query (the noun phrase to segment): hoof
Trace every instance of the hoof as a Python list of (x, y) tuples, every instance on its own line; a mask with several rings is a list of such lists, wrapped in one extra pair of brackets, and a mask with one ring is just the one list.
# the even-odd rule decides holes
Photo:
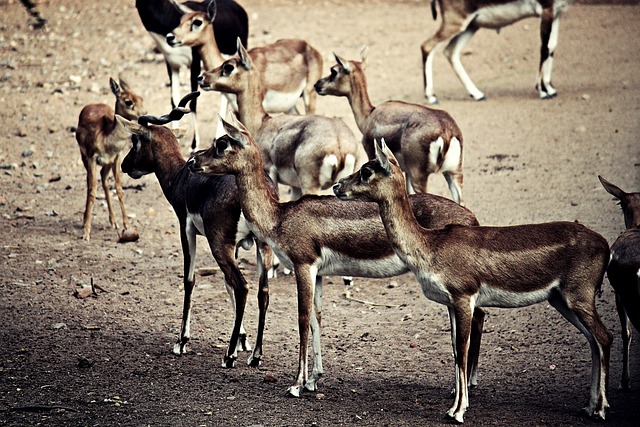
[(228, 369), (233, 368), (235, 367), (235, 363), (237, 359), (237, 357), (233, 356), (225, 356), (224, 358), (221, 366)]
[(464, 423), (463, 416), (462, 414), (454, 414), (450, 411), (446, 413), (444, 418), (450, 422), (454, 424), (462, 424)]
[(598, 410), (587, 407), (583, 408), (583, 410), (586, 414), (590, 417), (597, 420), (602, 420), (604, 421), (606, 417), (606, 410), (603, 408)]
[(253, 355), (248, 358), (247, 363), (248, 366), (256, 368), (260, 367), (262, 362), (261, 357), (254, 357)]
[(173, 354), (178, 355), (182, 355), (187, 353), (186, 342), (185, 343), (177, 342), (173, 347), (172, 352)]
[(286, 394), (287, 397), (299, 398), (300, 396), (300, 391), (301, 387), (299, 386), (292, 386), (288, 388)]
[(487, 99), (485, 95), (483, 93), (483, 95), (477, 98), (472, 95), (471, 96), (474, 100), (479, 102), (483, 101), (487, 101), (485, 100)]
[(438, 105), (439, 103), (439, 102), (438, 98), (434, 95), (432, 96), (426, 96), (427, 100), (427, 103), (431, 105)]

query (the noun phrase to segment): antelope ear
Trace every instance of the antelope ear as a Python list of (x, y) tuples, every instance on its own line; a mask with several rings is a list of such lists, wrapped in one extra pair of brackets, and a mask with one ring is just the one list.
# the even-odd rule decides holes
[(217, 14), (217, 2), (214, 0), (212, 2), (211, 0), (207, 8), (207, 16), (209, 20), (210, 23), (213, 23)]
[(130, 133), (130, 134), (147, 132), (146, 131), (143, 126), (135, 122), (129, 120), (117, 114), (115, 115), (116, 123), (116, 132), (120, 132), (124, 131)]
[(243, 46), (241, 41), (239, 37), (237, 39), (237, 48), (238, 54), (240, 58), (240, 63), (243, 67), (247, 69), (251, 69), (253, 65), (252, 61), (245, 47)]
[(109, 83), (110, 81), (110, 87), (113, 94), (117, 97), (118, 97), (121, 91), (121, 89), (117, 82), (112, 78), (110, 77)]
[(368, 47), (367, 45), (363, 45), (362, 50), (361, 48), (360, 55), (362, 64), (362, 68), (365, 69), (366, 67), (366, 63), (368, 55)]
[(352, 69), (350, 63), (346, 60), (340, 57), (334, 53), (334, 56), (338, 64), (348, 73), (350, 73)]
[(383, 139), (382, 138), (380, 143), (378, 143), (377, 140), (374, 140), (375, 155), (376, 159), (380, 164), (383, 169), (390, 175), (392, 172), (391, 166), (388, 155), (390, 152)]
[(609, 193), (618, 199), (621, 200), (628, 194), (615, 185), (611, 183), (602, 177), (603, 176), (598, 175), (598, 177), (601, 183), (607, 192)]
[(194, 12), (194, 10), (176, 0), (170, 0), (170, 2), (182, 15), (189, 13)]
[(247, 135), (249, 134), (247, 130), (242, 123), (237, 120), (233, 114), (232, 114), (230, 119), (232, 123), (225, 121), (220, 115), (219, 118), (226, 132), (232, 139), (240, 144), (240, 146), (244, 147), (248, 144)]
[(123, 91), (127, 92), (131, 92), (131, 88), (129, 84), (127, 82), (123, 77), (121, 73), (118, 77), (119, 83), (120, 86)]

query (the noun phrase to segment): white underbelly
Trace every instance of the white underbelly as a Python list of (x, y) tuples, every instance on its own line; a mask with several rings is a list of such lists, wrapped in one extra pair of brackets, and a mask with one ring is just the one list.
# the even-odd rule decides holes
[(494, 307), (511, 308), (522, 307), (538, 303), (549, 299), (551, 292), (559, 286), (559, 280), (555, 280), (545, 287), (535, 290), (527, 292), (514, 292), (489, 286), (485, 284), (481, 284), (477, 300), (476, 305), (480, 307)]
[(296, 104), (300, 98), (306, 84), (306, 80), (300, 83), (300, 87), (291, 92), (282, 92), (268, 89), (263, 100), (263, 108), (269, 113), (283, 113), (289, 111), (296, 106)]
[(342, 253), (336, 252), (326, 248), (321, 249), (321, 257), (316, 264), (320, 275), (345, 275), (361, 277), (378, 278), (393, 277), (405, 273), (409, 271), (403, 262), (394, 254), (386, 257), (373, 259), (362, 259), (351, 257)]

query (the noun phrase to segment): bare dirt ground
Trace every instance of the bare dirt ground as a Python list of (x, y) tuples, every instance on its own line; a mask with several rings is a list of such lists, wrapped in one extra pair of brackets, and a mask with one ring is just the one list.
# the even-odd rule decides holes
[[(139, 20), (132, 1), (43, 1), (39, 9), (48, 21), (47, 30), (33, 31), (24, 8), (15, 0), (0, 0), (0, 368), (0, 424), (15, 426), (207, 425), (272, 426), (388, 425), (393, 426), (440, 425), (450, 404), (454, 373), (446, 309), (424, 298), (411, 274), (388, 280), (357, 279), (351, 293), (359, 299), (389, 306), (363, 304), (345, 299), (341, 278), (327, 278), (323, 324), (325, 375), (319, 391), (296, 400), (283, 397), (297, 367), (297, 328), (294, 278), (285, 275), (271, 281), (271, 304), (267, 322), (264, 364), (257, 370), (241, 363), (233, 370), (219, 367), (231, 327), (232, 315), (220, 273), (197, 279), (190, 354), (177, 358), (170, 351), (179, 331), (182, 299), (182, 262), (177, 222), (153, 175), (137, 181), (125, 177), (127, 206), (141, 237), (137, 243), (118, 244), (116, 230), (109, 229), (104, 197), (95, 206), (92, 242), (80, 241), (86, 176), (72, 130), (83, 105), (94, 102), (113, 103), (107, 79), (123, 72), (143, 96), (150, 113), (168, 113), (169, 97), (165, 67)], [(576, 219), (613, 241), (623, 228), (622, 213), (597, 180), (598, 173), (627, 190), (640, 190), (640, 46), (636, 24), (640, 16), (639, 5), (577, 5), (572, 6), (562, 22), (554, 72), (558, 98), (541, 102), (533, 88), (539, 50), (537, 20), (524, 20), (499, 32), (480, 31), (466, 47), (463, 59), (468, 71), (489, 99), (481, 103), (471, 102), (441, 54), (435, 61), (436, 91), (443, 107), (457, 120), (465, 136), (465, 202), (482, 224), (501, 225)], [(473, 390), (466, 422), (472, 425), (595, 425), (579, 412), (588, 396), (590, 353), (586, 339), (547, 304), (516, 310), (489, 309), (482, 346), (479, 388)], [(335, 53), (348, 58), (356, 57), (364, 43), (369, 46), (368, 79), (373, 103), (393, 98), (423, 103), (419, 44), (436, 29), (426, 1), (328, 1), (241, 0), (250, 17), (250, 47), (289, 37), (305, 38), (324, 54), (327, 74)], [(606, 279), (597, 309), (615, 337), (612, 353), (607, 426), (628, 426), (640, 424), (640, 353), (637, 332), (632, 349), (632, 392), (618, 391), (621, 369), (621, 342), (612, 289)], [(253, 340), (256, 325), (255, 266), (251, 252), (242, 252), (242, 264), (252, 288), (244, 324)], [(218, 94), (204, 93), (199, 104), (204, 141), (213, 138)], [(342, 117), (357, 131), (346, 99), (320, 97), (319, 113)], [(73, 293), (92, 281), (102, 289), (95, 298), (77, 299)], [(199, 241), (197, 268), (214, 266), (204, 240)], [(432, 179), (431, 191), (448, 196), (442, 176)]]

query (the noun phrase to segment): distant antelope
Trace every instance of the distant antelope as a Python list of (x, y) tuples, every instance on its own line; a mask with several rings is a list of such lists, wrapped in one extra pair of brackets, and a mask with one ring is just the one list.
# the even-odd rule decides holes
[(485, 100), (485, 94), (476, 87), (463, 67), (460, 57), (463, 48), (476, 31), (481, 28), (499, 29), (525, 18), (537, 16), (541, 17), (540, 28), (541, 45), (539, 67), (535, 85), (541, 99), (549, 99), (556, 96), (557, 92), (551, 82), (553, 55), (558, 42), (560, 16), (564, 13), (573, 0), (436, 0), (431, 0), (431, 9), (434, 21), (437, 16), (436, 1), (439, 5), (442, 21), (439, 30), (421, 45), (423, 63), (425, 95), (430, 104), (436, 104), (438, 100), (434, 93), (433, 74), (432, 70), (434, 53), (440, 46), (445, 45), (444, 52), (452, 67), (472, 98), (476, 100)]
[[(255, 64), (252, 57), (238, 40), (238, 55), (225, 61), (221, 66), (203, 73), (200, 79), (200, 85), (203, 90), (214, 90), (237, 95), (239, 120), (247, 127), (261, 148), (265, 170), (275, 182), (290, 186), (292, 199), (296, 199), (305, 194), (330, 194), (332, 186), (339, 177), (348, 175), (364, 162), (364, 154), (355, 137), (344, 121), (340, 119), (314, 115), (286, 115), (269, 116), (261, 103), (267, 93), (264, 83), (266, 68)], [(278, 49), (272, 44), (264, 49)]]
[(640, 192), (628, 193), (622, 190), (599, 175), (598, 177), (605, 190), (619, 200), (623, 212), (626, 231), (618, 237), (611, 247), (611, 259), (607, 271), (608, 280), (616, 293), (616, 305), (621, 324), (621, 332), (623, 344), (623, 365), (621, 389), (630, 389), (629, 370), (629, 360), (632, 335), (629, 319), (638, 332), (640, 329)]
[(83, 223), (83, 240), (90, 240), (92, 212), (96, 197), (97, 187), (97, 166), (101, 167), (100, 174), (109, 214), (109, 220), (111, 227), (118, 229), (117, 221), (113, 210), (108, 181), (109, 173), (113, 173), (115, 181), (115, 186), (123, 218), (124, 229), (130, 227), (125, 207), (120, 170), (120, 153), (128, 141), (128, 135), (118, 131), (116, 126), (115, 113), (130, 120), (135, 120), (145, 113), (142, 98), (134, 92), (126, 82), (121, 77), (118, 83), (110, 77), (110, 87), (116, 98), (115, 110), (105, 104), (88, 104), (80, 111), (76, 135), (76, 139), (80, 149), (82, 160), (87, 173), (87, 192)]
[[(187, 344), (190, 339), (191, 299), (195, 283), (196, 235), (206, 236), (212, 254), (224, 276), (224, 282), (234, 310), (234, 323), (228, 347), (223, 360), (223, 367), (233, 367), (237, 358), (237, 347), (250, 352), (243, 323), (243, 317), (248, 291), (248, 285), (234, 257), (237, 242), (253, 241), (253, 236), (242, 218), (235, 180), (232, 176), (204, 176), (191, 173), (182, 155), (179, 143), (171, 130), (162, 125), (181, 118), (190, 111), (184, 108), (191, 98), (200, 94), (196, 92), (185, 96), (176, 109), (164, 117), (142, 116), (137, 123), (118, 117), (118, 124), (133, 142), (133, 146), (122, 162), (122, 170), (135, 179), (151, 173), (155, 174), (166, 198), (174, 210), (179, 222), (184, 265), (183, 279), (184, 289), (184, 300), (180, 335), (172, 351), (179, 355), (187, 352)], [(262, 339), (269, 298), (266, 271), (270, 266), (271, 251), (264, 244), (258, 243), (257, 251), (259, 283), (258, 290), (259, 317), (256, 344), (248, 362), (251, 366), (259, 366), (262, 355)], [(273, 184), (266, 183), (265, 190), (271, 197), (277, 198), (277, 190)]]
[[(272, 44), (252, 48), (248, 52), (253, 62), (261, 71), (265, 91), (262, 103), (265, 110), (269, 113), (297, 113), (296, 103), (302, 96), (306, 114), (315, 114), (316, 95), (313, 85), (321, 75), (323, 64), (322, 55), (306, 41), (297, 39), (281, 39)], [(206, 12), (194, 12), (183, 15), (179, 25), (166, 36), (167, 43), (173, 47), (188, 46), (197, 50), (202, 58), (204, 70), (208, 71), (220, 65), (224, 60), (219, 50), (211, 28), (216, 17), (215, 2), (211, 2)], [(220, 116), (227, 113), (226, 98), (233, 97), (229, 99), (237, 112), (237, 103), (234, 94), (223, 94), (220, 106)], [(217, 135), (221, 135), (223, 131), (220, 125)]]
[(501, 307), (508, 308), (528, 306), (546, 300), (586, 336), (591, 347), (592, 363), (592, 376), (589, 403), (585, 409), (588, 415), (603, 419), (608, 405), (606, 394), (612, 336), (600, 319), (595, 306), (595, 296), (599, 292), (609, 256), (609, 246), (602, 236), (575, 222), (557, 222), (506, 227), (473, 227), (454, 225), (435, 230), (425, 229), (416, 221), (404, 189), (404, 179), (399, 164), (383, 141), (382, 146), (376, 145), (376, 158), (362, 166), (360, 171), (338, 182), (334, 187), (335, 194), (342, 200), (376, 201), (388, 237), (397, 255), (415, 275), (426, 297), (448, 307), (451, 325), (451, 335), (456, 368), (456, 385), (454, 402), (446, 415), (460, 424), (469, 405), (467, 371), (470, 332), (473, 312), (478, 307)]
[(363, 135), (362, 144), (370, 160), (374, 157), (374, 140), (385, 138), (407, 175), (407, 193), (427, 192), (427, 183), (430, 174), (438, 172), (443, 174), (448, 184), (453, 199), (460, 204), (462, 199), (463, 173), (463, 140), (462, 133), (454, 119), (445, 111), (401, 101), (388, 101), (374, 107), (369, 98), (365, 74), (366, 48), (361, 53), (362, 61), (347, 61), (334, 54), (337, 64), (331, 68), (331, 74), (318, 81), (315, 86), (317, 92), (321, 95), (343, 96), (348, 98), (357, 124)]
[[(217, 45), (222, 54), (233, 55), (236, 50), (236, 39), (240, 38), (245, 46), (247, 45), (249, 26), (247, 13), (240, 4), (232, 0), (188, 1), (182, 3), (175, 0), (136, 0), (135, 5), (142, 24), (156, 44), (158, 49), (164, 57), (170, 79), (172, 108), (177, 106), (180, 99), (180, 70), (185, 67), (190, 69), (190, 83), (192, 92), (198, 89), (197, 79), (201, 71), (201, 62), (199, 54), (196, 50), (188, 47), (171, 47), (166, 40), (166, 35), (179, 25), (182, 15), (195, 11), (205, 12), (211, 2), (216, 4), (215, 28), (211, 28), (214, 34)], [(200, 145), (200, 138), (196, 113), (197, 101), (193, 99), (190, 105), (193, 133), (191, 147), (194, 151)]]
[[(298, 373), (295, 381), (288, 389), (288, 395), (298, 397), (303, 388), (314, 392), (323, 373), (321, 349), (322, 275), (348, 275), (379, 278), (399, 275), (408, 271), (407, 267), (394, 253), (386, 238), (375, 204), (362, 202), (344, 203), (331, 196), (307, 195), (295, 201), (281, 204), (270, 192), (263, 170), (261, 151), (245, 127), (232, 116), (233, 123), (222, 122), (228, 135), (215, 140), (211, 148), (195, 153), (189, 162), (192, 172), (208, 174), (230, 174), (235, 176), (241, 206), (249, 228), (257, 238), (269, 244), (285, 266), (295, 272), (298, 297), (298, 318), (300, 339)], [(428, 194), (415, 194), (409, 200), (413, 214), (423, 226), (437, 228), (453, 223), (476, 225), (477, 221), (470, 211), (448, 199)], [(471, 337), (469, 368), (473, 374), (468, 378), (471, 385), (477, 384), (476, 373), (484, 313), (479, 309), (474, 312)], [(309, 328), (311, 327), (313, 370), (308, 378), (308, 350)]]

